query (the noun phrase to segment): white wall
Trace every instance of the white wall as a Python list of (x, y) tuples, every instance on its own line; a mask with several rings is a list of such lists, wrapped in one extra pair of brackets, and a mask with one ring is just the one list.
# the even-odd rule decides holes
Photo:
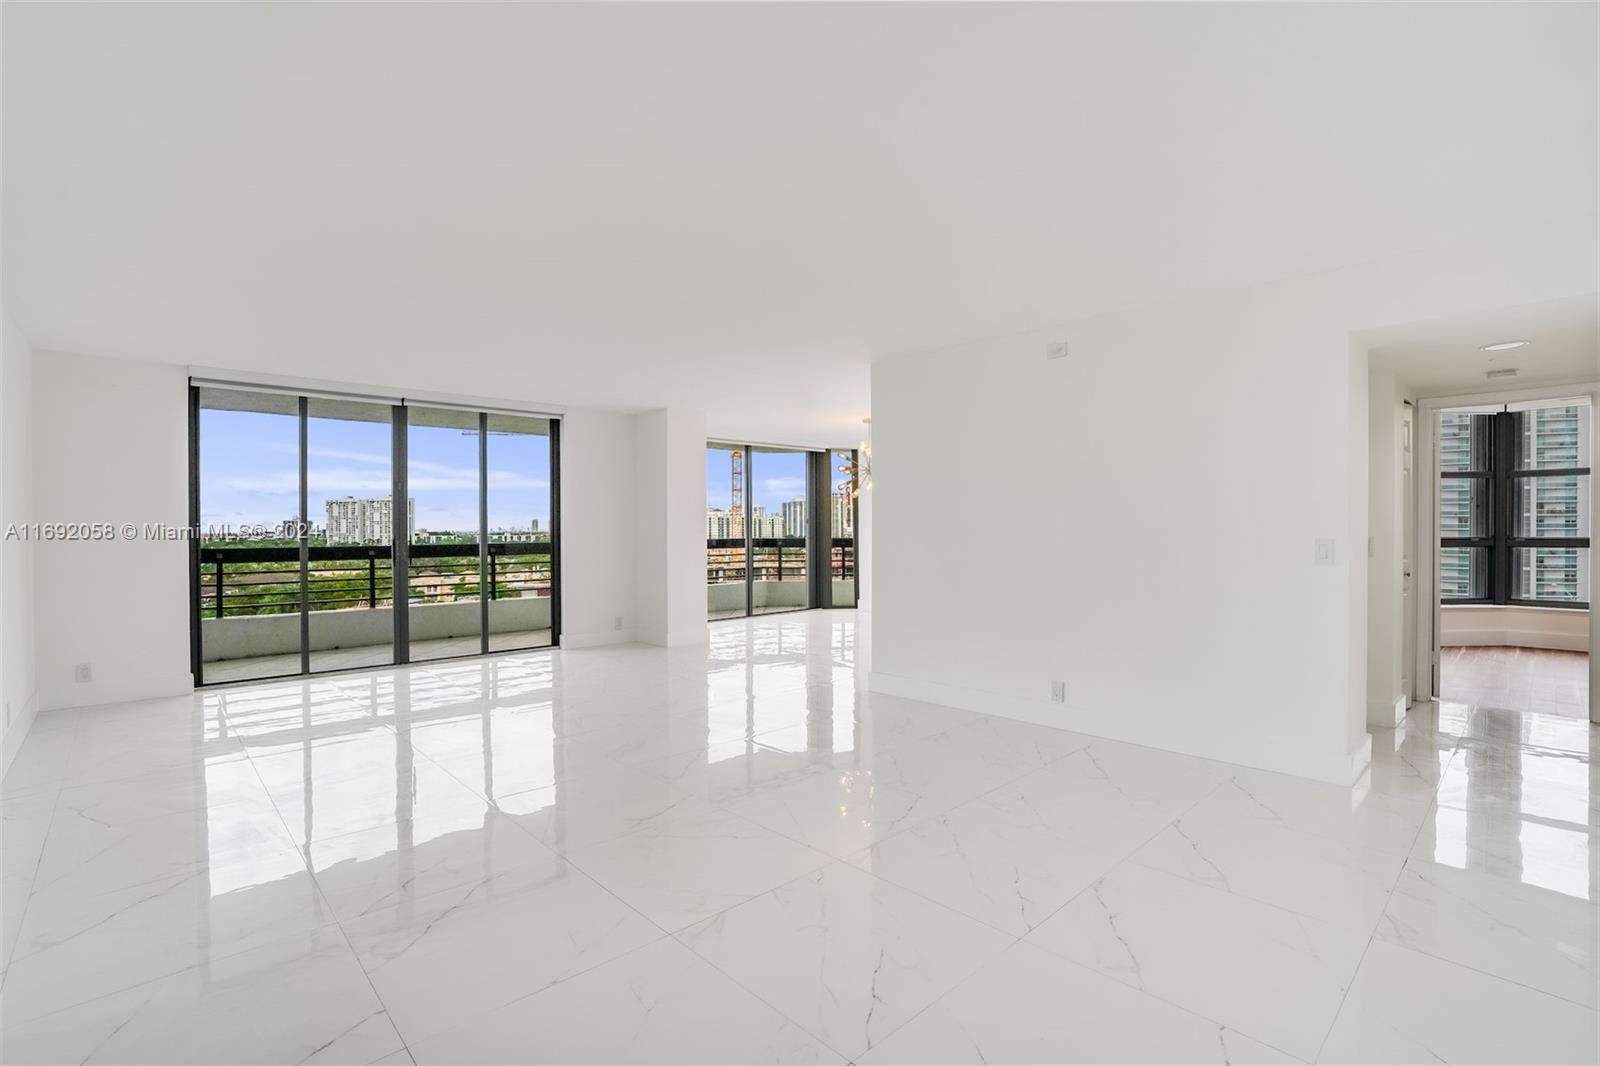
[[(3, 703), (3, 744), (0, 748), (0, 775), (9, 767), (38, 710), (34, 657), (34, 546), (30, 540), (6, 538), (0, 541), (0, 699)], [(10, 525), (23, 526), (33, 518), (32, 429), (32, 381), (34, 357), (30, 345), (10, 319), (0, 314), (3, 336), (0, 340), (0, 538)]]
[(675, 408), (650, 411), (634, 416), (635, 448), (634, 482), (638, 509), (635, 522), (638, 637), (645, 642), (667, 646), (703, 643), (707, 640), (705, 577), (705, 499), (704, 476), (706, 425), (704, 413)]
[[(1367, 361), (1350, 334), (1361, 328), (1593, 290), (1597, 281), (1592, 217), (1485, 243), (1120, 314), (873, 364), (873, 687), (1185, 752), (1334, 781), (1350, 781), (1366, 763), (1366, 644), (1368, 461)], [(947, 544), (927, 533), (928, 514), (954, 508), (983, 532), (973, 556), (951, 559)], [(1318, 538), (1335, 540), (1333, 565), (1313, 563)], [(1066, 680), (1066, 705), (1048, 702), (1052, 678)], [(1069, 342), (1067, 359), (1046, 360), (1048, 343)]]
[(1369, 379), (1369, 521), (1367, 669), (1368, 724), (1393, 727), (1408, 705), (1402, 690), (1403, 660), (1402, 546), (1404, 500), (1401, 469), (1402, 458), (1401, 421), (1404, 411), (1404, 390), (1393, 373), (1373, 370)]
[[(34, 363), (34, 466), (36, 519), (42, 522), (130, 523), (142, 530), (147, 523), (183, 527), (188, 522), (186, 372), (178, 366), (41, 352)], [(36, 655), (41, 708), (47, 709), (174, 694), (190, 689), (188, 605), (189, 583), (187, 543), (118, 536), (114, 539), (46, 542), (36, 545)], [(90, 663), (92, 681), (74, 682), (74, 664)]]
[[(573, 648), (638, 639), (678, 644), (705, 640), (703, 549), (703, 414), (675, 410), (641, 415), (573, 410), (563, 418), (562, 461), (563, 645)], [(37, 484), (32, 514), (40, 520), (183, 525), (187, 520), (187, 369), (180, 366), (52, 353), (34, 359), (31, 408), (26, 344), (9, 327), (6, 334), (5, 515), (27, 515), (26, 479)], [(118, 540), (6, 546), (5, 593), (7, 697), (24, 706), (36, 661), (40, 707), (55, 708), (178, 693), (190, 688), (187, 550), (181, 541)], [(25, 603), (26, 582), (36, 574), (37, 587), (50, 590), (30, 610)], [(641, 618), (640, 573), (646, 574), (652, 612)], [(91, 682), (73, 681), (74, 664), (91, 664)]]
[(635, 415), (570, 410), (562, 420), (561, 461), (562, 466), (561, 501), (563, 647), (575, 648), (634, 640), (637, 622), (635, 545), (636, 505), (634, 489)]
[(1509, 605), (1500, 606), (1455, 604), (1440, 606), (1440, 646), (1503, 646), (1589, 652), (1590, 619), (1588, 611)]

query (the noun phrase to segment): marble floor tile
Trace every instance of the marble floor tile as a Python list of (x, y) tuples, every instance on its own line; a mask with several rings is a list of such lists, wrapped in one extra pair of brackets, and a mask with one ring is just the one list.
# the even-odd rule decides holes
[(538, 1063), (823, 1063), (843, 1061), (805, 1032), (672, 939), (666, 937), (535, 994), (479, 1015), (462, 1025), (412, 1045), (412, 1054), (419, 1065), (468, 1063), (505, 1064)]
[(940, 804), (910, 790), (878, 782), (872, 772), (817, 769), (779, 787), (727, 800), (723, 805), (729, 810), (764, 827), (836, 858), (844, 858), (904, 827), (939, 813)]
[(1491, 742), (1498, 747), (1511, 745), (1539, 748), (1593, 757), (1600, 756), (1600, 733), (1583, 717), (1481, 706), (1477, 708), (1462, 738), (1466, 740)]
[(1360, 847), (1404, 855), (1409, 852), (1429, 808), (1429, 799), (1398, 797), (1361, 784), (1351, 788), (1253, 769), (1238, 770), (1227, 787), (1201, 803), (1229, 807), (1241, 822), (1274, 825), (1293, 831), (1308, 833)]
[(1368, 936), (1127, 862), (1086, 890), (1027, 936), (1025, 941), (1309, 1061), (1314, 1058), (1359, 963)]
[(215, 960), (151, 982), (14, 1026), (9, 1017), (0, 1038), (5, 1061), (16, 1063), (366, 1063), (403, 1050), (403, 1043), (343, 938), (336, 934), (284, 941)]
[(644, 767), (620, 767), (594, 771), (554, 786), (495, 798), (494, 806), (542, 844), (560, 854), (610, 841), (670, 817), (674, 809), (695, 799), (691, 789), (675, 784), (667, 771), (659, 765)]
[(460, 1024), (473, 1015), (516, 1000), (661, 937), (660, 930), (569, 864), (562, 862), (550, 867), (521, 866), (512, 877), (464, 885), (343, 922), (343, 928), (374, 987), (406, 1041), (417, 1041)]
[(336, 918), (296, 853), (271, 852), (225, 867), (194, 866), (179, 874), (112, 891), (66, 893), (48, 889), (33, 893), (23, 917), (3, 988), (6, 1020), (34, 1017), (223, 958), (285, 937), (309, 935), (331, 927)]
[(1023, 936), (1084, 888), (1106, 874), (1121, 860), (1118, 855), (1086, 849), (1056, 835), (1049, 821), (1037, 818), (1029, 808), (1013, 804), (998, 804), (982, 796), (942, 814), (914, 824), (846, 858), (848, 862), (876, 876), (916, 892), (1014, 936)]
[(1550, 749), (1521, 747), (1467, 739), (1442, 779), (1437, 792), (1438, 805), (1469, 811), (1484, 810), (1557, 824), (1600, 828), (1600, 763), (1584, 755)]
[(1047, 825), (1051, 833), (1069, 845), (1120, 856), (1128, 854), (1225, 780), (1230, 770), (1204, 760), (1108, 741), (1096, 741), (983, 796), (986, 801), (1019, 822)]
[(672, 932), (747, 901), (833, 860), (824, 854), (738, 816), (696, 800), (678, 805), (669, 815), (622, 837), (569, 853), (570, 862), (663, 929)]
[(1235, 782), (1225, 782), (1133, 853), (1132, 861), (1363, 933), (1371, 932), (1405, 861), (1403, 853), (1380, 851), (1290, 827), (1289, 821), (1264, 816), (1269, 808)]
[(1591, 901), (1499, 877), (1411, 859), (1400, 877), (1376, 930), (1379, 938), (1547, 992), (1594, 1010), (1600, 1003), (1600, 908)]
[(1456, 757), (1458, 738), (1453, 734), (1411, 729), (1408, 724), (1395, 729), (1371, 729), (1371, 762), (1366, 777), (1366, 785), (1379, 794), (1424, 802), (1432, 799), (1442, 779)]
[(1011, 937), (842, 863), (807, 875), (681, 932), (679, 940), (840, 1054), (854, 1059), (1014, 941)]
[(1548, 889), (1579, 900), (1600, 901), (1600, 829), (1479, 805), (1470, 810), (1436, 804), (1428, 813), (1409, 856), (1414, 859)]
[(481, 824), (427, 836), (417, 836), (412, 825), (386, 826), (313, 842), (305, 850), (307, 862), (326, 901), (339, 918), (346, 921), (440, 893), (547, 876), (560, 867), (560, 860), (502, 813), (489, 812)]
[(1211, 1021), (1025, 943), (1016, 944), (859, 1058), (862, 1066), (907, 1063), (952, 1064), (995, 1063), (1038, 1064), (1170, 1063), (1175, 1064), (1249, 1064), (1294, 1063), (1300, 1060)]
[(1505, 1064), (1509, 1063), (1592, 1064), (1600, 1059), (1600, 1032), (1594, 1012), (1564, 999), (1376, 939), (1370, 946), (1320, 1054), (1320, 1062), (1378, 1064), (1415, 1063)]
[(0, 787), (0, 1058), (7, 1062), (500, 1062), (984, 1062), (1595, 1061), (1600, 859), (1600, 730), (1544, 707), (1561, 693), (1531, 693), (1525, 709), (1448, 702), (1414, 706), (1399, 729), (1373, 731), (1373, 766), (1354, 789), (1333, 786), (867, 691), (868, 632), (845, 610), (713, 623), (704, 646), (547, 650), (206, 689), (191, 696), (48, 712), (35, 719)]

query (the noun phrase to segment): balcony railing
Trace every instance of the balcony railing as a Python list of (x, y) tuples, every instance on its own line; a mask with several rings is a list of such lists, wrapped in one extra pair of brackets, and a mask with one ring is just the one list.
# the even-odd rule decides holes
[[(292, 613), (300, 611), (300, 548), (292, 546), (219, 548), (200, 548), (200, 604), (202, 617), (215, 618)], [(307, 605), (311, 611), (393, 606), (393, 551), (388, 545), (312, 545), (308, 550)], [(476, 543), (420, 544), (410, 546), (409, 601), (421, 605), (477, 599), (484, 586), (479, 574), (479, 549)], [(492, 600), (551, 595), (551, 547), (548, 541), (523, 542), (493, 542), (488, 545), (487, 596)]]
[[(804, 581), (807, 574), (807, 538), (751, 538), (753, 576), (755, 581)], [(745, 543), (743, 538), (707, 538), (707, 584), (720, 584), (744, 580), (746, 569)], [(839, 580), (853, 578), (855, 574), (854, 538), (836, 538), (832, 539), (830, 564), (832, 579)]]

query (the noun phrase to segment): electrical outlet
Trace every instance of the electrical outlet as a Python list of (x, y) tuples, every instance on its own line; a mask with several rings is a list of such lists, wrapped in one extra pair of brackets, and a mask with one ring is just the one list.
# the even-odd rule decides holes
[(1046, 352), (1046, 358), (1052, 360), (1065, 358), (1068, 354), (1068, 346), (1066, 342), (1054, 342), (1047, 345)]
[(1335, 543), (1333, 539), (1327, 538), (1320, 538), (1315, 541), (1314, 550), (1314, 561), (1316, 565), (1333, 565), (1335, 561)]
[(1064, 703), (1066, 699), (1066, 688), (1064, 680), (1053, 680), (1051, 683), (1051, 699), (1053, 702)]
[(619, 631), (623, 630), (624, 626), (624, 617), (619, 615), (615, 617), (614, 624), (614, 630)]
[(88, 662), (76, 664), (74, 668), (74, 679), (76, 683), (86, 683), (92, 681), (92, 665)]

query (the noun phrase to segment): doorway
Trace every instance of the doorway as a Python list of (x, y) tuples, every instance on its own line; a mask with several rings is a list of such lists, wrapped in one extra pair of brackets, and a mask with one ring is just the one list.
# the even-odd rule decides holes
[(1436, 408), (1432, 425), (1437, 478), (1436, 661), (1434, 692), (1442, 700), (1485, 707), (1582, 719), (1589, 717), (1593, 408), (1590, 397), (1556, 397), (1503, 403)]
[(856, 606), (857, 567), (855, 536), (858, 483), (855, 450), (826, 450), (714, 441), (706, 445), (707, 618), (712, 621), (821, 608)]

